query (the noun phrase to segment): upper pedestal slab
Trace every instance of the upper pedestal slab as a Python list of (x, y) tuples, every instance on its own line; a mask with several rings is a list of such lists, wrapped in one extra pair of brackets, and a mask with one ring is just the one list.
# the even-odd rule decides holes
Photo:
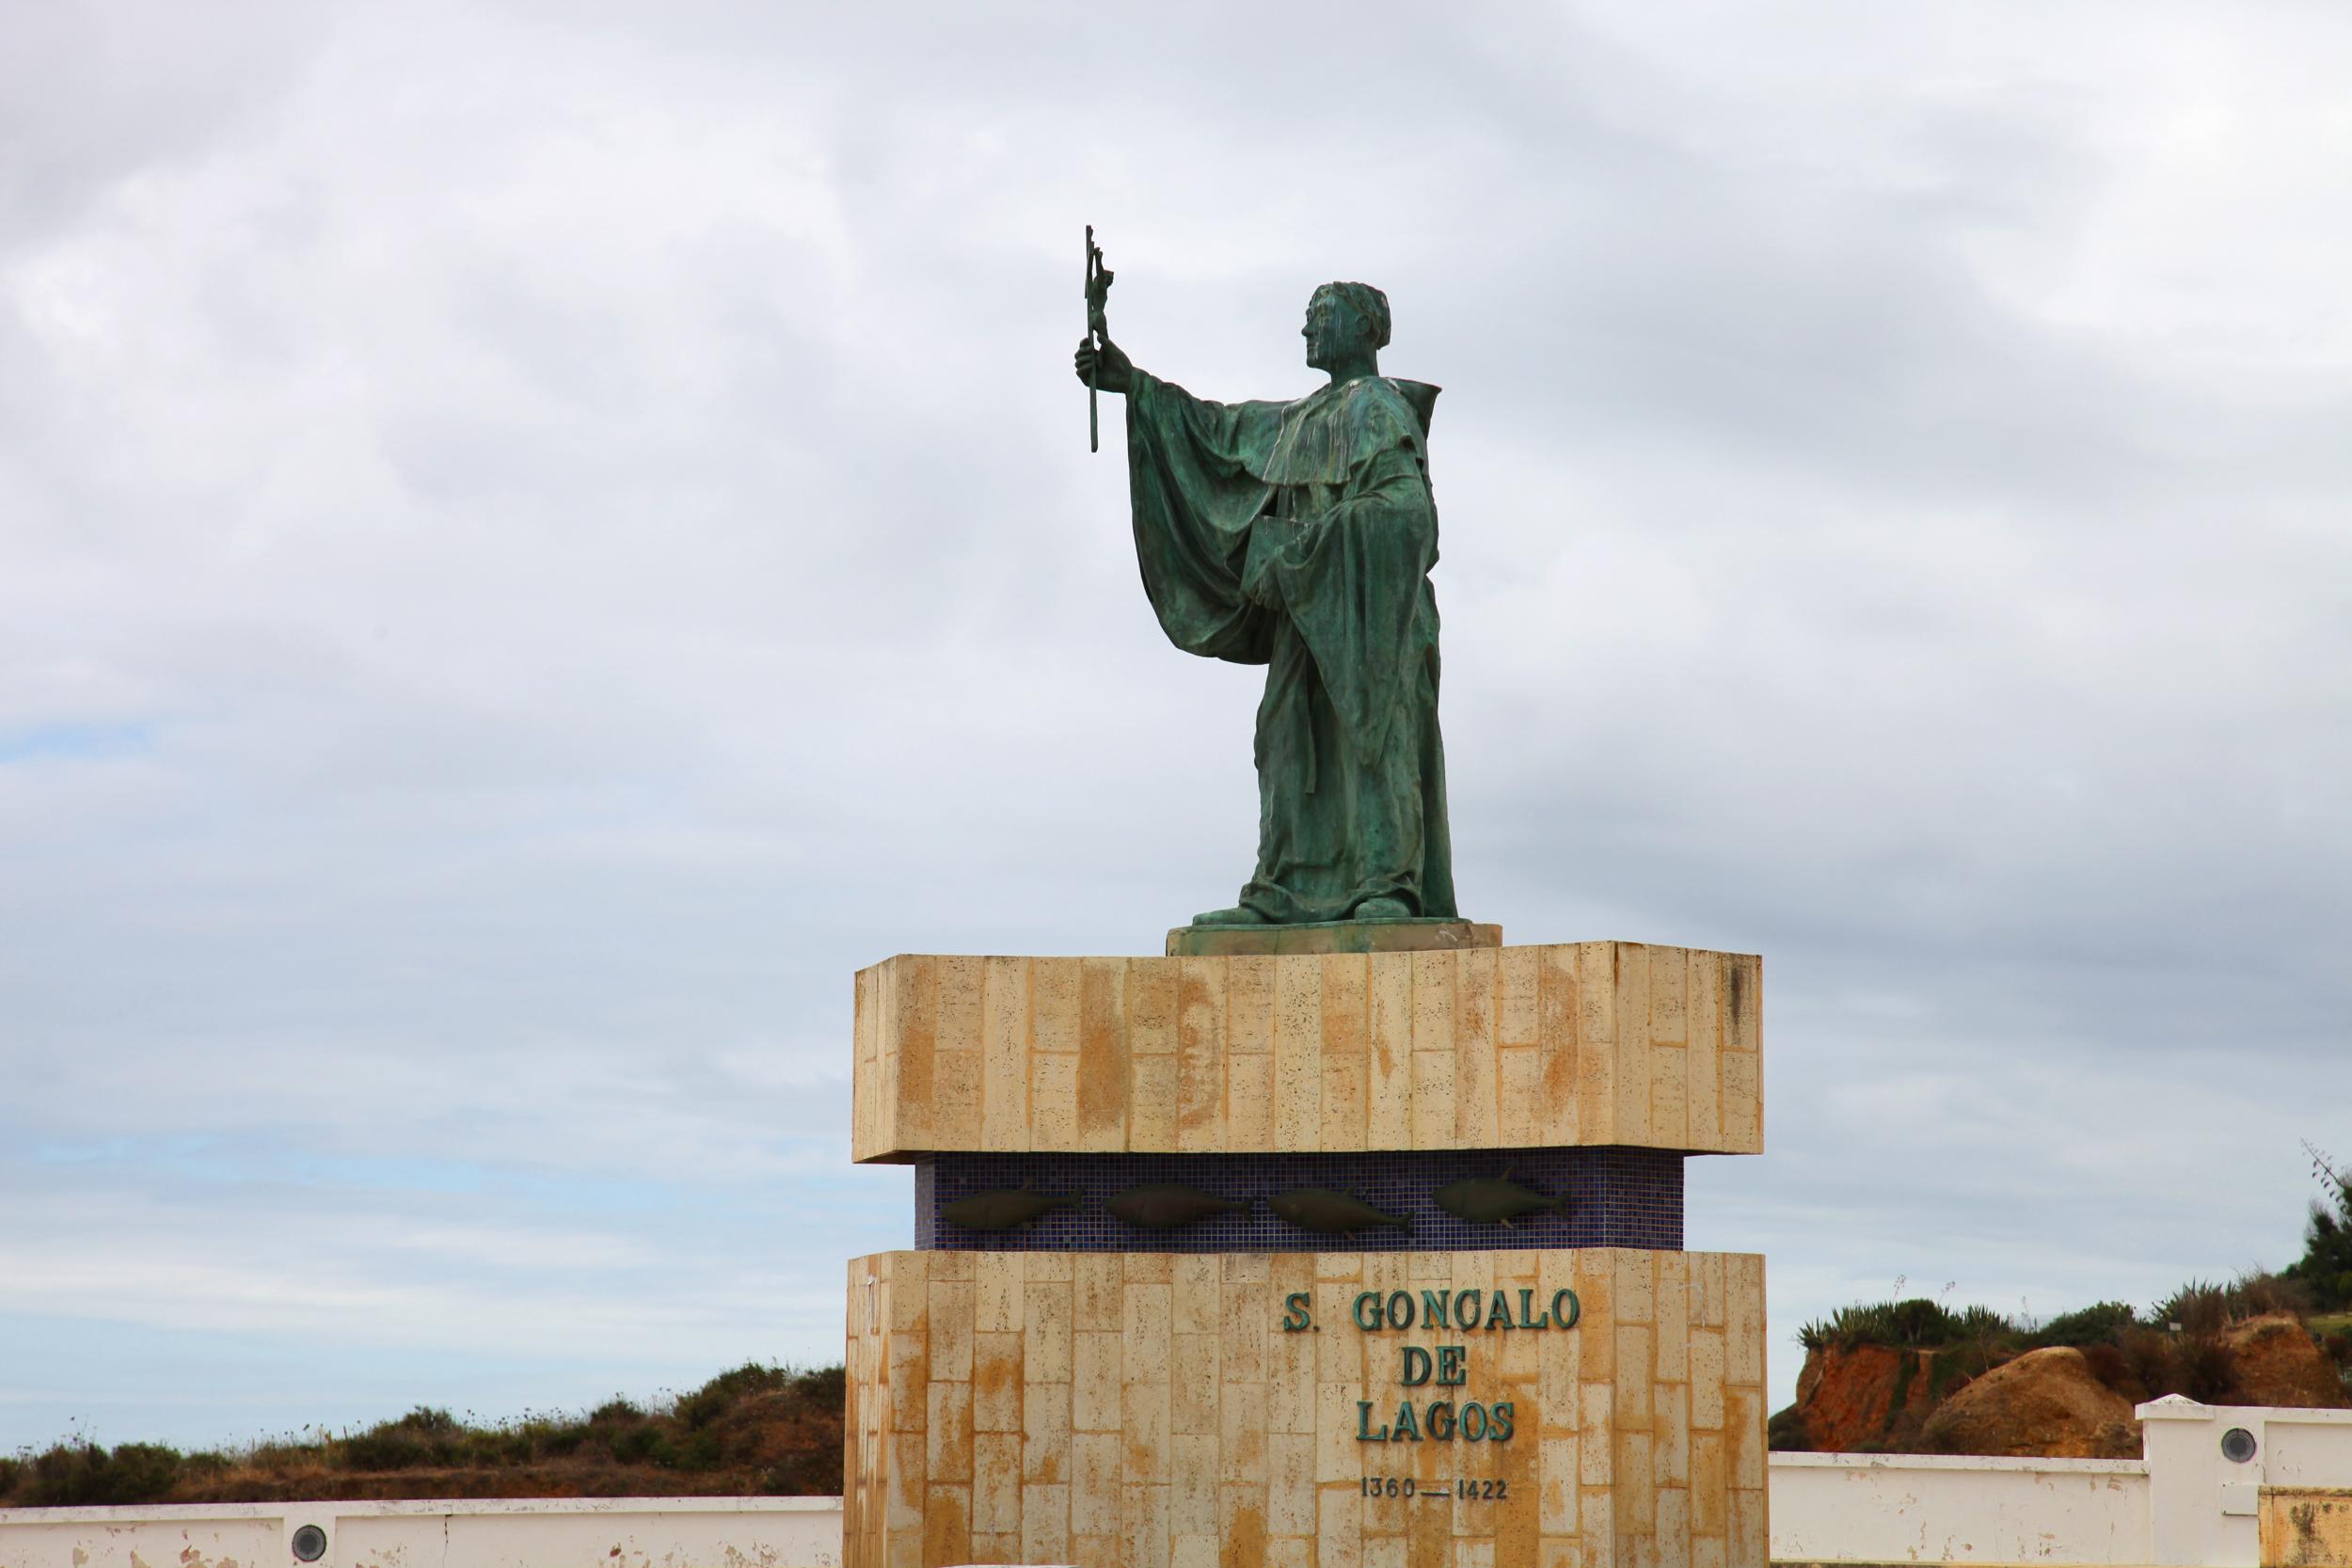
[(1227, 1153), (1632, 1146), (1704, 1153), (1761, 1152), (1760, 959), (1755, 957), (1611, 941), (1572, 944), (1363, 954), (1133, 958), (896, 957), (857, 974), (852, 1155), (859, 1161), (910, 1161), (939, 1151)]

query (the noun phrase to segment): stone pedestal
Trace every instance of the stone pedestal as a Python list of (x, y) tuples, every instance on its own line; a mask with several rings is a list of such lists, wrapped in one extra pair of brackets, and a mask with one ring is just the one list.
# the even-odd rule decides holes
[[(1760, 1257), (1681, 1252), (1681, 1157), (1760, 1149), (1760, 970), (1754, 958), (1619, 942), (1388, 953), (1116, 958), (896, 958), (858, 974), (855, 1154), (917, 1164), (917, 1247), (850, 1264), (845, 1560), (850, 1568), (940, 1568), (956, 1563), (1076, 1563), (1097, 1568), (1549, 1568), (1573, 1562), (1765, 1568), (1764, 1275)], [(1103, 1198), (1142, 1181), (1181, 1181), (1249, 1207), (1174, 1231), (1139, 1231), (1109, 1216)], [(1406, 1223), (1338, 1237), (1287, 1226), (1259, 1200), (1295, 1185), (1351, 1192)], [(1445, 1212), (1433, 1195), (1463, 1175), (1503, 1176), (1567, 1203), (1502, 1227)], [(1022, 1186), (1075, 1199), (1021, 1230), (964, 1232), (939, 1212), (956, 1196)]]

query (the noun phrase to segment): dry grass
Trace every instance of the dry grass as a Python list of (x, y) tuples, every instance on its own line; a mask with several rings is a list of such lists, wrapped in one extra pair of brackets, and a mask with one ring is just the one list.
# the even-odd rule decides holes
[(0, 1460), (0, 1506), (467, 1497), (668, 1495), (835, 1495), (841, 1490), (844, 1381), (840, 1367), (804, 1370), (750, 1363), (674, 1400), (646, 1407), (617, 1399), (581, 1416), (534, 1415), (482, 1426), (428, 1406), (359, 1431), (257, 1442), (232, 1450), (187, 1453), (158, 1445), (126, 1444), (108, 1449), (81, 1439)]

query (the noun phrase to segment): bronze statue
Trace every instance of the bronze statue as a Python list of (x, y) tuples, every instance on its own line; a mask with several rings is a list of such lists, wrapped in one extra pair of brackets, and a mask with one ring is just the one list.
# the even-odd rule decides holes
[(1428, 575), (1438, 557), (1437, 516), (1428, 475), (1426, 439), (1437, 387), (1381, 376), (1376, 353), (1390, 341), (1390, 304), (1377, 288), (1336, 281), (1313, 292), (1304, 327), (1307, 364), (1328, 373), (1327, 385), (1295, 402), (1211, 403), (1139, 370), (1109, 338), (1102, 309), (1110, 280), (1089, 234), (1089, 335), (1074, 357), (1081, 381), (1126, 398), (1133, 531), (1145, 587), (1168, 637), (1187, 653), (1269, 667), (1254, 742), (1261, 811), (1257, 865), (1234, 907), (1196, 916), (1196, 926), (1456, 918), (1438, 720), (1438, 618)]
[(1433, 1196), (1438, 1207), (1462, 1219), (1475, 1223), (1509, 1225), (1513, 1219), (1542, 1211), (1566, 1214), (1568, 1204), (1565, 1197), (1546, 1197), (1508, 1179), (1507, 1175), (1502, 1178), (1466, 1178), (1438, 1188)]
[(1302, 1228), (1328, 1234), (1345, 1234), (1379, 1227), (1410, 1228), (1410, 1221), (1378, 1209), (1352, 1196), (1319, 1187), (1298, 1187), (1267, 1197), (1267, 1206), (1281, 1219)]
[(1105, 1208), (1114, 1217), (1136, 1227), (1157, 1230), (1174, 1230), (1216, 1215), (1248, 1212), (1248, 1202), (1221, 1199), (1184, 1183), (1145, 1183), (1123, 1191), (1105, 1201)]
[(1039, 1193), (1025, 1188), (988, 1190), (942, 1206), (939, 1216), (963, 1228), (986, 1232), (1002, 1232), (1030, 1224), (1055, 1209), (1078, 1206), (1077, 1196)]

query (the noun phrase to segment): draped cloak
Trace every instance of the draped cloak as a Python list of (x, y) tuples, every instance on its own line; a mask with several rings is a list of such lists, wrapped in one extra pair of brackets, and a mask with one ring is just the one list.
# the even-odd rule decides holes
[(1426, 428), (1438, 388), (1372, 375), (1327, 386), (1295, 403), (1214, 404), (1136, 370), (1127, 400), (1132, 517), (1141, 576), (1163, 629), (1177, 646), (1199, 656), (1269, 667), (1254, 738), (1261, 807), (1258, 864), (1240, 905), (1278, 924), (1348, 919), (1366, 898), (1396, 897), (1416, 916), (1455, 916), (1438, 721), (1438, 619), (1428, 574), (1438, 557), (1437, 517), (1426, 467)]

